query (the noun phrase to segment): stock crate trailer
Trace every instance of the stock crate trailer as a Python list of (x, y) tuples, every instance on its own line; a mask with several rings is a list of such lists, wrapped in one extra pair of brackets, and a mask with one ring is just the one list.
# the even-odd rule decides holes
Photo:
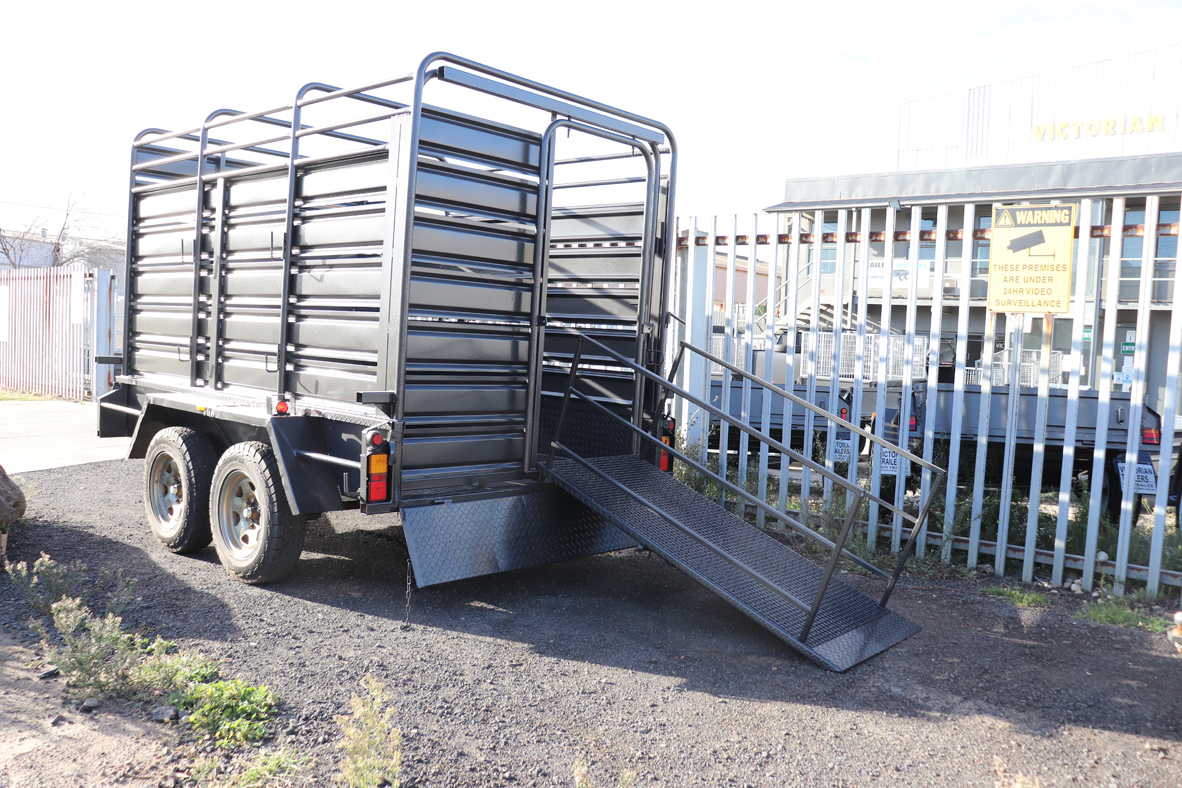
[[(842, 671), (918, 630), (886, 607), (904, 557), (892, 576), (844, 549), (851, 522), (837, 541), (825, 538), (783, 512), (773, 515), (831, 552), (823, 568), (659, 470), (670, 458), (694, 462), (661, 441), (668, 397), (683, 392), (664, 374), (677, 147), (672, 132), (662, 123), (453, 55), (436, 52), (409, 74), (350, 90), (315, 82), (301, 87), (291, 104), (257, 112), (213, 111), (199, 127), (183, 131), (145, 130), (131, 146), (124, 353), (100, 361), (120, 365), (119, 387), (100, 401), (99, 435), (133, 437), (129, 456), (144, 459), (144, 498), (149, 526), (166, 548), (182, 554), (214, 545), (226, 570), (249, 584), (279, 580), (297, 568), (307, 518), (351, 507), (369, 516), (399, 512), (417, 585), (429, 585), (640, 545), (654, 551), (819, 664)], [(882, 598), (874, 601), (831, 576), (843, 558), (886, 580)], [(816, 466), (860, 498), (869, 494)], [(899, 512), (918, 529), (923, 513)]]

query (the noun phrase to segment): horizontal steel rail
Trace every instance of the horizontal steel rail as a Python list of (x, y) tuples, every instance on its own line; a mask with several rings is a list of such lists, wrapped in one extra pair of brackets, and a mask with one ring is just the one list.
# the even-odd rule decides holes
[[(783, 521), (803, 535), (815, 541), (830, 550), (834, 549), (835, 543), (782, 512), (720, 476), (673, 447), (665, 444), (661, 441), (612, 411), (582, 392), (572, 388), (572, 395), (591, 405), (596, 409), (618, 421), (642, 437), (696, 470), (707, 475), (722, 485), (729, 491), (735, 493), (777, 520)], [(843, 549), (842, 555), (868, 571), (888, 580), (890, 575), (855, 554)], [(553, 455), (552, 452), (546, 467), (552, 465)], [(860, 496), (864, 494), (860, 491), (854, 495)]]
[[(908, 513), (879, 497), (851, 483), (844, 477), (840, 476), (802, 454), (758, 431), (676, 385), (627, 359), (599, 342), (572, 329), (559, 329), (599, 348), (624, 366), (649, 379), (670, 392), (682, 397), (690, 402), (758, 440), (764, 442), (781, 453), (853, 493), (862, 492), (867, 500), (876, 502), (889, 511), (896, 513), (918, 526), (919, 522), (917, 517)], [(711, 359), (718, 358), (690, 346), (695, 351)], [(835, 419), (834, 415), (822, 410), (821, 415), (826, 418)], [(937, 473), (944, 474), (941, 469), (931, 466)], [(792, 396), (792, 401), (801, 402), (799, 398)], [(920, 464), (924, 464), (921, 458), (916, 458)], [(906, 454), (909, 458), (915, 455)]]
[(716, 363), (782, 397), (836, 423), (840, 427), (844, 428), (896, 453), (902, 458), (934, 473), (945, 474), (945, 470), (860, 427), (838, 417), (813, 403), (750, 373), (708, 352), (683, 341), (679, 344), (682, 349), (688, 349), (715, 363)]

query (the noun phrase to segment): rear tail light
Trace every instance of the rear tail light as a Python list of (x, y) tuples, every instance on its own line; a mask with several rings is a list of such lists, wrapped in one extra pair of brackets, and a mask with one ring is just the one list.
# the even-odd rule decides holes
[(1161, 437), (1160, 429), (1152, 427), (1147, 428), (1143, 428), (1142, 435), (1142, 443), (1148, 445), (1160, 445)]
[(917, 423), (917, 418), (915, 415), (911, 415), (909, 419), (909, 425), (910, 431), (914, 432), (917, 431), (918, 426)]
[(366, 456), (367, 470), (366, 501), (370, 503), (385, 501), (389, 498), (388, 471), (388, 465), (389, 455), (385, 453), (376, 453)]
[[(668, 446), (672, 446), (672, 438), (676, 431), (674, 419), (670, 418), (665, 420), (662, 437), (662, 442)], [(661, 449), (660, 470), (664, 472), (672, 472), (672, 456), (666, 451)]]

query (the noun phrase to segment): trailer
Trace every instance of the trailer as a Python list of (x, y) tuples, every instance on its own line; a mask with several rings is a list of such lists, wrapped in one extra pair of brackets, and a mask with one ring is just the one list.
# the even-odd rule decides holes
[[(776, 517), (831, 553), (824, 569), (661, 471), (662, 459), (694, 463), (660, 438), (668, 396), (680, 392), (663, 374), (677, 149), (672, 131), (657, 121), (453, 55), (436, 52), (409, 74), (350, 90), (311, 82), (288, 105), (259, 112), (215, 111), (198, 127), (183, 131), (145, 130), (131, 146), (124, 353), (100, 361), (120, 365), (119, 387), (100, 400), (99, 435), (133, 437), (129, 457), (144, 459), (144, 497), (149, 527), (167, 550), (189, 554), (213, 544), (225, 569), (247, 584), (279, 581), (297, 568), (307, 518), (352, 507), (369, 516), (399, 512), (417, 584), (423, 586), (637, 546), (657, 552), (817, 663), (841, 671), (918, 630), (885, 608), (907, 552), (892, 576), (844, 549), (845, 537), (831, 541), (782, 512)], [(888, 583), (878, 602), (831, 578), (837, 560), (854, 561)]]

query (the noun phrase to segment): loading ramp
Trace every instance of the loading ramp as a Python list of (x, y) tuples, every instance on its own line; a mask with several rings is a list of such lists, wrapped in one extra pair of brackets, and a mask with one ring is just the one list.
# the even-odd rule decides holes
[[(862, 500), (876, 500), (891, 511), (895, 508), (817, 464), (672, 385), (678, 362), (666, 381), (588, 337), (580, 336), (545, 472), (547, 477), (591, 510), (733, 605), (800, 653), (824, 668), (841, 672), (918, 632), (921, 628), (885, 607), (940, 483), (934, 485), (918, 516), (901, 513), (914, 524), (893, 574), (889, 574), (844, 549)], [(588, 347), (594, 355), (586, 360), (600, 369), (606, 363), (629, 369), (722, 418), (850, 491), (851, 501), (837, 540), (833, 542), (746, 492), (612, 411), (601, 402), (578, 389), (579, 368)], [(823, 568), (657, 467), (651, 445), (713, 478), (716, 483), (830, 550), (829, 560)], [(567, 420), (578, 420), (574, 413), (596, 413), (615, 418), (617, 429), (633, 434), (636, 453), (585, 458), (562, 441)], [(879, 602), (832, 577), (842, 557), (889, 581)], [(941, 470), (895, 447), (891, 448), (943, 479)], [(722, 359), (683, 343), (682, 348), (726, 365)], [(752, 377), (753, 382), (787, 398), (793, 395)], [(819, 408), (819, 414), (862, 432)], [(570, 407), (575, 399), (583, 406), (580, 412)]]

